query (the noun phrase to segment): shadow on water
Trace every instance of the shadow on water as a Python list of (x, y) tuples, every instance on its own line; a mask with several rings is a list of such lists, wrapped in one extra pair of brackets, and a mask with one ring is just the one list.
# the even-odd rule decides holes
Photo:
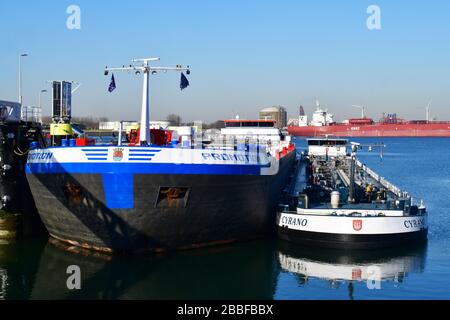
[(350, 251), (302, 247), (291, 243), (281, 242), (278, 245), (278, 261), (281, 271), (293, 274), (297, 279), (299, 287), (307, 287), (312, 280), (316, 280), (328, 282), (331, 288), (337, 288), (342, 284), (346, 284), (348, 291), (348, 299), (353, 300), (355, 287), (358, 283), (369, 283), (376, 286), (376, 282), (385, 282), (390, 281), (402, 284), (409, 273), (424, 273), (425, 269), (428, 244), (413, 244), (408, 247), (403, 247), (363, 251), (365, 250)]
[[(61, 248), (49, 243), (44, 249), (37, 269), (31, 299), (150, 299), (154, 300), (175, 299), (261, 299), (268, 300), (273, 299), (274, 291), (276, 286), (277, 268), (275, 245), (268, 241), (258, 241), (236, 245), (157, 255), (114, 256), (95, 254), (72, 247)], [(66, 282), (69, 275), (66, 274), (67, 266), (76, 265), (81, 268), (81, 291), (71, 291), (67, 289)], [(78, 253), (71, 252), (67, 249), (77, 251)]]

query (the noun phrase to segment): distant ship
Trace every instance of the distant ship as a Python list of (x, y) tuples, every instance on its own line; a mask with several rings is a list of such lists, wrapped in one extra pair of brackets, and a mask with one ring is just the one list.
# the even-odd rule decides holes
[(363, 110), (361, 118), (354, 118), (346, 120), (341, 123), (334, 122), (334, 116), (324, 109), (317, 102), (317, 108), (313, 114), (312, 119), (309, 123), (308, 118), (305, 114), (303, 107), (300, 107), (300, 115), (297, 123), (288, 127), (289, 134), (294, 136), (315, 137), (329, 135), (344, 137), (450, 137), (450, 121), (441, 121), (429, 120), (428, 111), (427, 112), (427, 120), (406, 120), (398, 118), (396, 114), (383, 114), (382, 118), (377, 122), (372, 119), (365, 116), (363, 107), (359, 107)]

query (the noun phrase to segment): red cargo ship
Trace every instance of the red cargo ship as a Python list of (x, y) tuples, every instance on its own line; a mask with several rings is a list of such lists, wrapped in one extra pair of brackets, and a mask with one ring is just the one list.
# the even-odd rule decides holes
[(364, 110), (361, 118), (350, 119), (340, 123), (335, 122), (332, 115), (318, 105), (317, 109), (314, 113), (311, 122), (308, 123), (308, 117), (306, 116), (302, 107), (300, 109), (300, 116), (297, 124), (288, 127), (288, 131), (290, 135), (297, 136), (314, 137), (328, 135), (347, 137), (450, 137), (450, 121), (418, 120), (406, 120), (398, 118), (396, 114), (384, 114), (381, 120), (377, 122), (370, 118), (364, 117)]

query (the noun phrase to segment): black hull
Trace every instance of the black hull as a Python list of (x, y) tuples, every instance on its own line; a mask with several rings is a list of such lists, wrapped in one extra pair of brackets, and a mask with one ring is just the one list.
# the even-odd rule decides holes
[(428, 230), (423, 230), (415, 232), (396, 234), (363, 235), (337, 234), (309, 232), (294, 230), (279, 227), (278, 230), (279, 237), (283, 240), (294, 243), (310, 246), (334, 249), (349, 249), (353, 250), (368, 249), (379, 249), (404, 245), (409, 245), (426, 241), (427, 239)]
[[(287, 182), (295, 161), (295, 151), (281, 159), (279, 173), (273, 176), (233, 175), (184, 175), (178, 174), (168, 175), (138, 174), (134, 175), (134, 205), (132, 209), (109, 209), (106, 205), (105, 194), (101, 174), (28, 174), (27, 177), (40, 215), (51, 236), (57, 239), (79, 246), (91, 249), (107, 251), (132, 251), (184, 249), (243, 240), (260, 236), (273, 230), (276, 217), (276, 209), (280, 195)], [(168, 187), (183, 188), (189, 192), (183, 199), (170, 202), (158, 202), (162, 189)]]

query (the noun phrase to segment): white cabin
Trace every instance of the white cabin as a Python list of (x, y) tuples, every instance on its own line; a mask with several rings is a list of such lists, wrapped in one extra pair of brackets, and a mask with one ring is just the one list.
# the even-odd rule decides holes
[(225, 120), (225, 128), (221, 129), (221, 134), (225, 136), (233, 136), (237, 139), (259, 138), (260, 139), (276, 141), (276, 140), (280, 141), (281, 132), (275, 125), (275, 121), (271, 120)]
[(333, 157), (337, 157), (346, 156), (348, 147), (348, 140), (344, 139), (336, 139), (320, 138), (315, 139), (307, 139), (308, 145), (308, 155), (327, 157), (325, 156)]

